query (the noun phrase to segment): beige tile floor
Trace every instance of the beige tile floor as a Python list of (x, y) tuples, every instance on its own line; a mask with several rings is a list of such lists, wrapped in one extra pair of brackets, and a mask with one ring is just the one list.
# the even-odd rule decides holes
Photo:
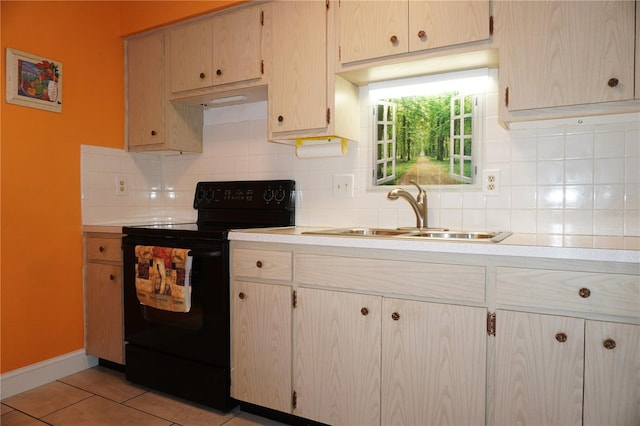
[(135, 385), (126, 381), (123, 373), (99, 366), (66, 377), (5, 399), (1, 401), (0, 425), (5, 426), (71, 425), (86, 426), (196, 426), (200, 425), (215, 426), (277, 426), (282, 424), (238, 410), (224, 413)]

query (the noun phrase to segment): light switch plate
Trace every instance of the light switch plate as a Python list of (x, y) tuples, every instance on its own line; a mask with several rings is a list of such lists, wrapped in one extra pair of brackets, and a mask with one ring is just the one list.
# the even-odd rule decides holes
[(350, 174), (345, 174), (343, 175), (334, 175), (333, 180), (333, 197), (349, 198), (353, 198), (354, 175)]

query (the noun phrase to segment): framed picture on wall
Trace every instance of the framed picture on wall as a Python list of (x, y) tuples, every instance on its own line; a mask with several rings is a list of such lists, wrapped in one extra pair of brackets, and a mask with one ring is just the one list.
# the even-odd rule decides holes
[(6, 102), (13, 104), (56, 112), (62, 112), (62, 85), (63, 79), (62, 64), (58, 61), (19, 51), (7, 47), (6, 58)]

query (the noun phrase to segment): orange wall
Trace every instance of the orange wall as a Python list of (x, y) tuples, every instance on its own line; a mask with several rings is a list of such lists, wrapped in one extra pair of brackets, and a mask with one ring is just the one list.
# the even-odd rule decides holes
[(55, 59), (63, 63), (63, 112), (59, 114), (5, 103), (5, 78), (1, 77), (2, 91), (0, 127), (0, 248), (0, 372), (6, 372), (83, 348), (82, 241), (80, 167), (80, 145), (85, 144), (117, 148), (124, 147), (124, 69), (122, 36), (230, 5), (235, 2), (181, 2), (11, 1), (1, 0), (0, 5), (2, 65), (4, 72), (7, 47)]

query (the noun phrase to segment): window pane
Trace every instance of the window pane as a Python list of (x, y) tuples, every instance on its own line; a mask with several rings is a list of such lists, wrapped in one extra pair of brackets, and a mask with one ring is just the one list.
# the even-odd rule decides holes
[(471, 156), (472, 154), (472, 140), (468, 138), (465, 138), (464, 141), (464, 155), (467, 156)]
[(453, 101), (454, 105), (454, 114), (456, 115), (460, 115), (460, 100), (458, 99), (456, 99)]
[(377, 114), (376, 116), (378, 121), (385, 120), (386, 117), (385, 116), (384, 112), (385, 106), (383, 105), (378, 105), (377, 108)]
[(454, 123), (454, 134), (455, 136), (459, 136), (460, 134), (460, 124), (461, 126), (460, 120), (455, 120)]
[(470, 160), (464, 160), (464, 176), (470, 178), (472, 177), (472, 161)]
[(385, 125), (379, 124), (377, 126), (377, 140), (380, 141), (384, 139), (384, 126)]
[(464, 135), (472, 135), (472, 121), (470, 117), (466, 117), (464, 120)]
[(473, 100), (472, 96), (466, 96), (464, 100), (464, 113), (467, 114), (471, 114), (472, 112), (473, 104)]
[(387, 132), (386, 139), (389, 140), (393, 139), (393, 133), (394, 127), (392, 126), (387, 126)]
[(460, 155), (460, 140), (456, 138), (453, 142), (453, 149), (454, 155)]
[(384, 166), (383, 164), (379, 164), (377, 167), (377, 179), (381, 179), (381, 178), (385, 177), (384, 174)]

